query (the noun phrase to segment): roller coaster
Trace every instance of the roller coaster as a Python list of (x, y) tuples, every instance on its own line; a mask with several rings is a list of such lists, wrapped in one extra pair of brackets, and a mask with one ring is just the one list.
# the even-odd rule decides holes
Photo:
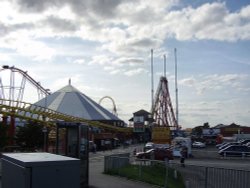
[[(0, 99), (0, 113), (4, 116), (9, 116), (18, 118), (22, 120), (32, 121), (46, 124), (49, 126), (54, 126), (56, 122), (60, 121), (71, 122), (85, 123), (85, 124), (100, 128), (121, 132), (128, 132), (131, 130), (126, 128), (117, 127), (99, 122), (97, 121), (92, 121), (81, 118), (76, 117), (65, 114), (46, 108), (29, 103), (18, 101), (12, 101), (4, 99)], [(13, 105), (8, 105), (11, 104)]]
[[(126, 128), (118, 127), (99, 122), (100, 121), (93, 121), (80, 118), (61, 113), (44, 107), (32, 104), (27, 102), (23, 102), (23, 97), (25, 86), (26, 81), (28, 81), (37, 89), (38, 93), (38, 98), (41, 98), (43, 96), (50, 95), (49, 90), (42, 87), (40, 83), (36, 81), (24, 71), (20, 69), (13, 67), (15, 66), (11, 67), (4, 65), (0, 71), (1, 72), (5, 70), (11, 70), (10, 77), (10, 84), (7, 86), (3, 85), (2, 79), (0, 76), (0, 112), (2, 120), (6, 119), (7, 117), (16, 118), (22, 121), (32, 121), (41, 123), (52, 128), (55, 127), (56, 122), (60, 121), (71, 122), (84, 123), (90, 126), (98, 127), (104, 129), (116, 132), (122, 132), (127, 133), (132, 132), (132, 128)], [(22, 77), (20, 86), (15, 86), (15, 73), (19, 73)], [(9, 89), (9, 96), (7, 97), (5, 93), (5, 89)], [(11, 125), (13, 130), (14, 125)]]

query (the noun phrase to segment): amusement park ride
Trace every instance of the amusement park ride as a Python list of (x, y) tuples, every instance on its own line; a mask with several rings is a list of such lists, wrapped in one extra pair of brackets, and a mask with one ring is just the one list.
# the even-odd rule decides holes
[[(153, 90), (153, 50), (151, 50), (151, 63), (152, 85), (152, 104), (151, 113), (153, 117), (154, 121), (154, 123), (152, 127), (152, 140), (154, 143), (163, 144), (171, 144), (171, 131), (175, 130), (179, 130), (178, 122), (176, 117), (175, 117), (169, 91), (168, 85), (168, 81), (166, 75), (166, 57), (164, 54), (164, 76), (161, 77), (159, 83), (158, 88), (155, 94), (155, 98), (153, 98), (154, 91)], [(176, 88), (176, 116), (178, 116), (178, 102), (177, 75), (177, 71), (176, 66), (175, 68)], [(175, 50), (175, 67), (176, 65), (177, 65), (176, 58), (176, 48)]]
[[(38, 100), (50, 94), (49, 90), (41, 86), (39, 82), (37, 82), (26, 72), (13, 66), (12, 67), (5, 65), (0, 69), (0, 73), (3, 73), (5, 71), (9, 71), (9, 84), (3, 84), (3, 80), (0, 76), (0, 112), (3, 125), (10, 121), (9, 136), (13, 138), (15, 131), (15, 121), (17, 118), (21, 121), (29, 121), (38, 122), (42, 124), (51, 129), (55, 129), (55, 122), (61, 121), (68, 122), (83, 123), (88, 125), (105, 129), (116, 132), (122, 132), (127, 133), (131, 132), (131, 129), (112, 126), (98, 121), (92, 121), (72, 116), (55, 111), (45, 107), (35, 105), (27, 102), (23, 102), (24, 91), (26, 87), (27, 80), (37, 90)], [(16, 79), (19, 75), (19, 85), (16, 83)], [(114, 111), (117, 115), (114, 102)], [(10, 144), (14, 144), (12, 140)], [(8, 121), (8, 117), (11, 119)]]
[(115, 106), (115, 101), (109, 96), (105, 96), (103, 97), (99, 100), (99, 104), (101, 104), (101, 103), (104, 99), (108, 99), (111, 100), (111, 101), (113, 105), (112, 113), (117, 116), (118, 116), (117, 111), (116, 104)]
[[(9, 134), (13, 137), (15, 130), (15, 119), (39, 122), (51, 128), (55, 128), (55, 122), (61, 121), (68, 122), (73, 122), (84, 123), (88, 125), (116, 132), (127, 133), (131, 133), (133, 129), (124, 127), (118, 127), (102, 123), (98, 121), (92, 121), (72, 116), (55, 111), (45, 107), (35, 105), (27, 102), (22, 102), (27, 81), (37, 90), (38, 100), (50, 94), (49, 90), (42, 87), (40, 83), (36, 81), (24, 71), (13, 66), (12, 67), (5, 65), (0, 70), (1, 75), (5, 71), (10, 71), (9, 85), (3, 84), (3, 80), (0, 76), (0, 113), (3, 123), (6, 124), (10, 122)], [(164, 76), (161, 76), (158, 87), (154, 98), (153, 83), (153, 50), (151, 50), (151, 61), (152, 83), (152, 105), (151, 112), (154, 123), (151, 125), (152, 129), (152, 141), (158, 143), (171, 143), (171, 130), (179, 130), (178, 121), (178, 117), (175, 117), (170, 97), (168, 85), (168, 81), (166, 77), (166, 59), (164, 55)], [(110, 96), (106, 96), (100, 99), (99, 104), (105, 99), (111, 100), (113, 105), (113, 114), (117, 116), (116, 106), (114, 101)], [(16, 73), (19, 77), (19, 86), (16, 82)], [(178, 116), (178, 102), (176, 108), (176, 116)], [(176, 83), (176, 101), (177, 99), (177, 87)], [(6, 120), (10, 116), (10, 121)], [(176, 49), (175, 54), (176, 56)]]

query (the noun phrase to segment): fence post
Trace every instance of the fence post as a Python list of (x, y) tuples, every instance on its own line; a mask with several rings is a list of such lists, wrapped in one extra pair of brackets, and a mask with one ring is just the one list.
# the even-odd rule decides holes
[(143, 177), (142, 176), (142, 173), (141, 170), (142, 172), (141, 165), (142, 167), (141, 163), (142, 161), (140, 159), (139, 170), (139, 178)]
[(120, 160), (121, 162), (120, 158), (116, 157), (116, 161), (118, 158), (118, 175), (120, 175), (120, 169), (121, 167)]
[(167, 188), (168, 182), (168, 167), (166, 163), (165, 165), (166, 169), (165, 176), (165, 183), (164, 188)]
[(243, 151), (242, 156), (243, 160), (244, 159), (246, 155)]
[(207, 188), (208, 180), (208, 167), (205, 167), (205, 188)]
[(177, 170), (175, 168), (174, 173), (174, 178), (177, 179)]

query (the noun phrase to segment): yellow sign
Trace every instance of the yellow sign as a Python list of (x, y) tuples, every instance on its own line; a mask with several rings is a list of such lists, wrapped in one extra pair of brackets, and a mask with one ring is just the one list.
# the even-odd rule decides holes
[(155, 143), (163, 144), (171, 142), (170, 141), (171, 136), (170, 133), (170, 128), (168, 127), (154, 127), (152, 133), (152, 141)]

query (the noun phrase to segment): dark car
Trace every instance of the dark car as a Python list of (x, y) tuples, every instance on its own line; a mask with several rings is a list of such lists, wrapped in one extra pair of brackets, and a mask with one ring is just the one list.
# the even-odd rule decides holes
[(218, 153), (223, 156), (250, 156), (250, 148), (244, 145), (231, 145), (219, 151)]
[(243, 145), (244, 145), (250, 142), (250, 139), (245, 139), (247, 140), (242, 140), (239, 142)]
[(218, 148), (220, 150), (221, 150), (230, 146), (235, 145), (243, 145), (239, 142), (229, 142), (227, 143), (226, 143)]
[(147, 152), (142, 152), (136, 153), (136, 157), (139, 159), (144, 159), (159, 160), (163, 160), (167, 159), (169, 160), (173, 160), (173, 155), (171, 150), (167, 149), (166, 149), (154, 148), (156, 149), (152, 149), (145, 151)]

